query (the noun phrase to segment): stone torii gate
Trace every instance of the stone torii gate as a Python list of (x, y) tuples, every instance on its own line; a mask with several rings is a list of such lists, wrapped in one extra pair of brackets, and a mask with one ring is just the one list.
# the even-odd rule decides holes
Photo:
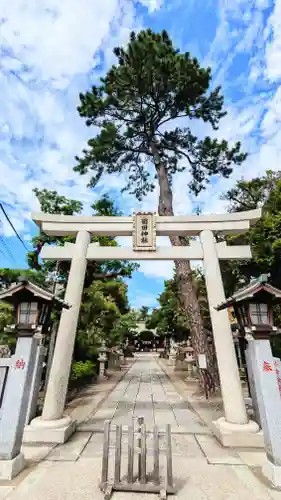
[[(40, 255), (42, 259), (59, 260), (71, 260), (71, 265), (64, 299), (71, 307), (62, 311), (42, 415), (33, 420), (25, 432), (25, 441), (54, 442), (64, 442), (74, 430), (74, 424), (69, 417), (63, 415), (64, 409), (84, 282), (87, 260), (103, 261), (108, 260), (203, 260), (203, 262), (214, 340), (217, 356), (225, 416), (214, 423), (217, 435), (226, 434), (233, 437), (233, 444), (254, 434), (259, 430), (257, 424), (249, 420), (246, 412), (230, 325), (227, 310), (219, 312), (214, 308), (224, 301), (225, 297), (219, 262), (219, 260), (240, 259), (251, 259), (251, 250), (249, 246), (228, 246), (224, 243), (216, 243), (214, 234), (241, 233), (248, 231), (250, 224), (261, 218), (261, 209), (250, 211), (220, 215), (178, 216), (153, 216), (149, 221), (149, 228), (155, 229), (150, 243), (143, 239), (139, 239), (137, 246), (135, 233), (136, 217), (142, 215), (116, 217), (98, 216), (69, 216), (40, 213), (31, 214), (41, 231), (48, 235), (61, 236), (76, 235), (76, 244), (68, 243), (61, 247), (53, 246), (44, 246)], [(96, 243), (90, 243), (91, 235), (122, 236), (133, 236), (134, 247), (101, 247)], [(199, 236), (198, 240), (191, 242), (190, 246), (156, 247), (156, 234), (160, 236)], [(140, 249), (140, 242), (146, 241), (147, 245)], [(249, 446), (251, 439), (246, 439)]]

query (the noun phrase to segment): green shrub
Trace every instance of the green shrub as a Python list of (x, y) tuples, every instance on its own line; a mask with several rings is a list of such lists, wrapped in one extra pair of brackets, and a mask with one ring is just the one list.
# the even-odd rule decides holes
[(91, 361), (87, 360), (88, 361), (74, 361), (72, 364), (71, 370), (71, 374), (70, 378), (72, 381), (76, 381), (81, 380), (81, 382), (91, 378), (97, 373), (97, 369), (96, 364)]
[(16, 333), (11, 333), (7, 334), (6, 332), (0, 332), (0, 345), (8, 345), (11, 351), (11, 354), (14, 354), (17, 340), (16, 337)]

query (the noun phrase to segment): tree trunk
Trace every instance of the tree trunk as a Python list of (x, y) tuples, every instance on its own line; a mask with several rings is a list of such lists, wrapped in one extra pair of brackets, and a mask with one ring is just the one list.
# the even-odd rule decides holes
[[(190, 328), (192, 344), (198, 368), (198, 360), (199, 354), (205, 353), (207, 357), (207, 366), (212, 376), (213, 382), (218, 381), (217, 370), (217, 364), (214, 358), (215, 354), (212, 355), (213, 350), (208, 347), (208, 342), (200, 312), (200, 307), (195, 288), (193, 284), (192, 273), (190, 262), (186, 261), (175, 261), (176, 273), (179, 293), (179, 297), (190, 321)], [(159, 202), (158, 211), (160, 216), (173, 216), (173, 203), (172, 192), (165, 166), (158, 157), (158, 153), (154, 149), (154, 156), (160, 191), (159, 196)], [(187, 244), (187, 238), (180, 236), (170, 236), (170, 241), (173, 246), (183, 246)], [(200, 385), (203, 385), (203, 377), (200, 377)]]

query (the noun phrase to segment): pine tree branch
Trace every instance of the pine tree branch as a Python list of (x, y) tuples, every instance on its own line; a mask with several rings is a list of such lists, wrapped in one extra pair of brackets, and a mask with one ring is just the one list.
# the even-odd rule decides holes
[(167, 145), (169, 144), (165, 137), (162, 133), (158, 131), (157, 134), (159, 134), (162, 138), (166, 144), (165, 147), (167, 149), (171, 151), (176, 152), (179, 154), (183, 155), (188, 161), (191, 164), (189, 165), (194, 165), (197, 163), (193, 161), (187, 153), (178, 148), (179, 147), (173, 146), (174, 147)]
[(187, 115), (186, 113), (182, 114), (181, 114), (166, 118), (166, 119), (160, 122), (159, 121), (158, 127), (162, 126), (163, 124), (167, 123), (172, 120), (179, 119), (177, 118), (185, 117), (186, 119)]

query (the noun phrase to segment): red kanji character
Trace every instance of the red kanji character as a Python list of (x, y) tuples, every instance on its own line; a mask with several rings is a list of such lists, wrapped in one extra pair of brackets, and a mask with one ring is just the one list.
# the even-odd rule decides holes
[(17, 360), (15, 364), (15, 367), (19, 369), (24, 369), (25, 365), (25, 362), (22, 360)]
[(272, 372), (273, 370), (272, 366), (268, 363), (269, 362), (264, 361), (263, 366), (263, 371), (266, 372)]

